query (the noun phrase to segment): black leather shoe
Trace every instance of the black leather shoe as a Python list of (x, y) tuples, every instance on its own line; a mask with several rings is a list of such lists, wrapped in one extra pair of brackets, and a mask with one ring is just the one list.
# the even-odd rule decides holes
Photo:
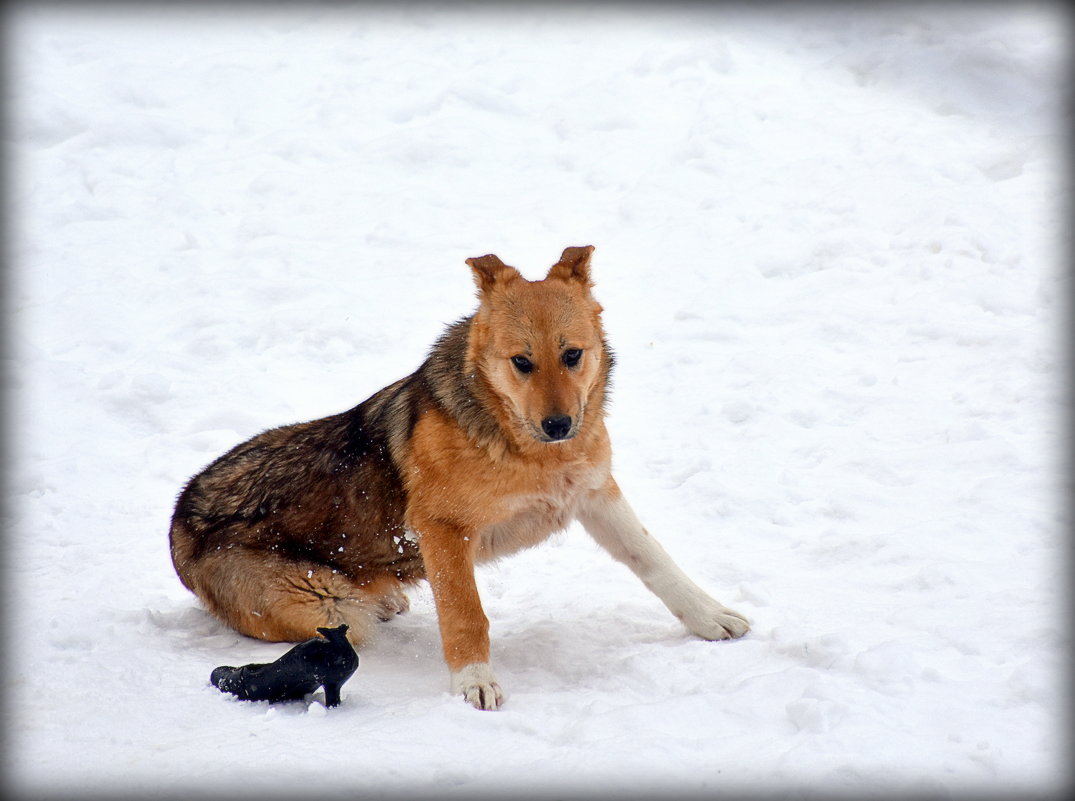
[(317, 628), (317, 632), (325, 638), (315, 637), (294, 646), (273, 663), (254, 663), (239, 667), (220, 666), (212, 671), (210, 682), (224, 692), (232, 693), (242, 700), (265, 700), (271, 702), (300, 699), (323, 686), (325, 691), (325, 705), (331, 707), (340, 704), (340, 687), (357, 670), (359, 659), (353, 647), (346, 637), (347, 625), (343, 624), (335, 628)]

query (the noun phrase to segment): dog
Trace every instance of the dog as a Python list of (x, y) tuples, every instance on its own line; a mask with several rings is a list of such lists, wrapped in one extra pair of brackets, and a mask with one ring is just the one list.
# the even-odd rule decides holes
[(405, 588), (425, 579), (431, 586), (452, 691), (480, 710), (498, 710), (505, 698), (490, 662), (489, 624), (476, 587), (474, 566), (538, 544), (576, 519), (613, 558), (627, 565), (689, 631), (706, 640), (737, 638), (749, 631), (747, 618), (713, 599), (685, 575), (637, 518), (611, 474), (611, 445), (605, 422), (607, 389), (614, 359), (601, 324), (602, 307), (592, 295), (591, 246), (566, 248), (543, 280), (530, 281), (492, 254), (466, 260), (478, 288), (478, 310), (448, 327), (415, 372), (383, 389), (350, 410), (318, 420), (268, 430), (226, 452), (188, 482), (178, 496), (170, 529), (171, 554), (178, 576), (210, 612), (245, 635), (271, 641), (303, 641), (323, 627), (348, 626), (348, 636), (357, 647), (367, 640), (375, 624), (409, 608)]

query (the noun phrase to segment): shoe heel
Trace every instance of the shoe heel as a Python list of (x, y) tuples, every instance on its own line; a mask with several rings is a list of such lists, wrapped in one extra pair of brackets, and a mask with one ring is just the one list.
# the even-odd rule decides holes
[(340, 691), (340, 685), (337, 683), (327, 683), (323, 685), (325, 693), (325, 703), (326, 707), (334, 707), (339, 705), (341, 700)]

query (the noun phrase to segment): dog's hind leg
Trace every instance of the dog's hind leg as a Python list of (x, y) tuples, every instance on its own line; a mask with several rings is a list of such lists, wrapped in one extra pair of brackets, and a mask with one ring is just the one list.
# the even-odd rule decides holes
[(393, 575), (378, 576), (367, 582), (355, 581), (334, 569), (317, 563), (292, 560), (268, 552), (238, 547), (203, 556), (196, 570), (191, 571), (192, 587), (211, 612), (242, 633), (263, 640), (299, 642), (315, 636), (319, 627), (333, 628), (343, 623), (348, 625), (347, 637), (357, 648), (367, 641), (376, 623), (406, 609), (407, 601), (399, 580)]
[(393, 575), (383, 575), (367, 583), (360, 584), (361, 591), (375, 602), (375, 611), (379, 620), (386, 621), (409, 610), (410, 606), (409, 597), (404, 593), (404, 583)]
[(686, 576), (657, 541), (643, 526), (610, 476), (605, 487), (592, 493), (579, 509), (578, 518), (592, 538), (616, 559), (626, 564), (690, 631), (703, 639), (716, 640), (740, 637), (749, 630), (749, 623), (745, 617), (715, 600)]

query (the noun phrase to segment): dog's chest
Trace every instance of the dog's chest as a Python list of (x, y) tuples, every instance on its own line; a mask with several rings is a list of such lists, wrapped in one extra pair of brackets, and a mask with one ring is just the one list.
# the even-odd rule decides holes
[(588, 467), (584, 469), (558, 471), (551, 475), (535, 476), (530, 487), (518, 487), (515, 492), (504, 494), (496, 500), (497, 511), (492, 522), (481, 530), (477, 556), (479, 561), (494, 559), (540, 543), (554, 533), (567, 527), (575, 517), (580, 503), (586, 495), (602, 485), (608, 469)]

